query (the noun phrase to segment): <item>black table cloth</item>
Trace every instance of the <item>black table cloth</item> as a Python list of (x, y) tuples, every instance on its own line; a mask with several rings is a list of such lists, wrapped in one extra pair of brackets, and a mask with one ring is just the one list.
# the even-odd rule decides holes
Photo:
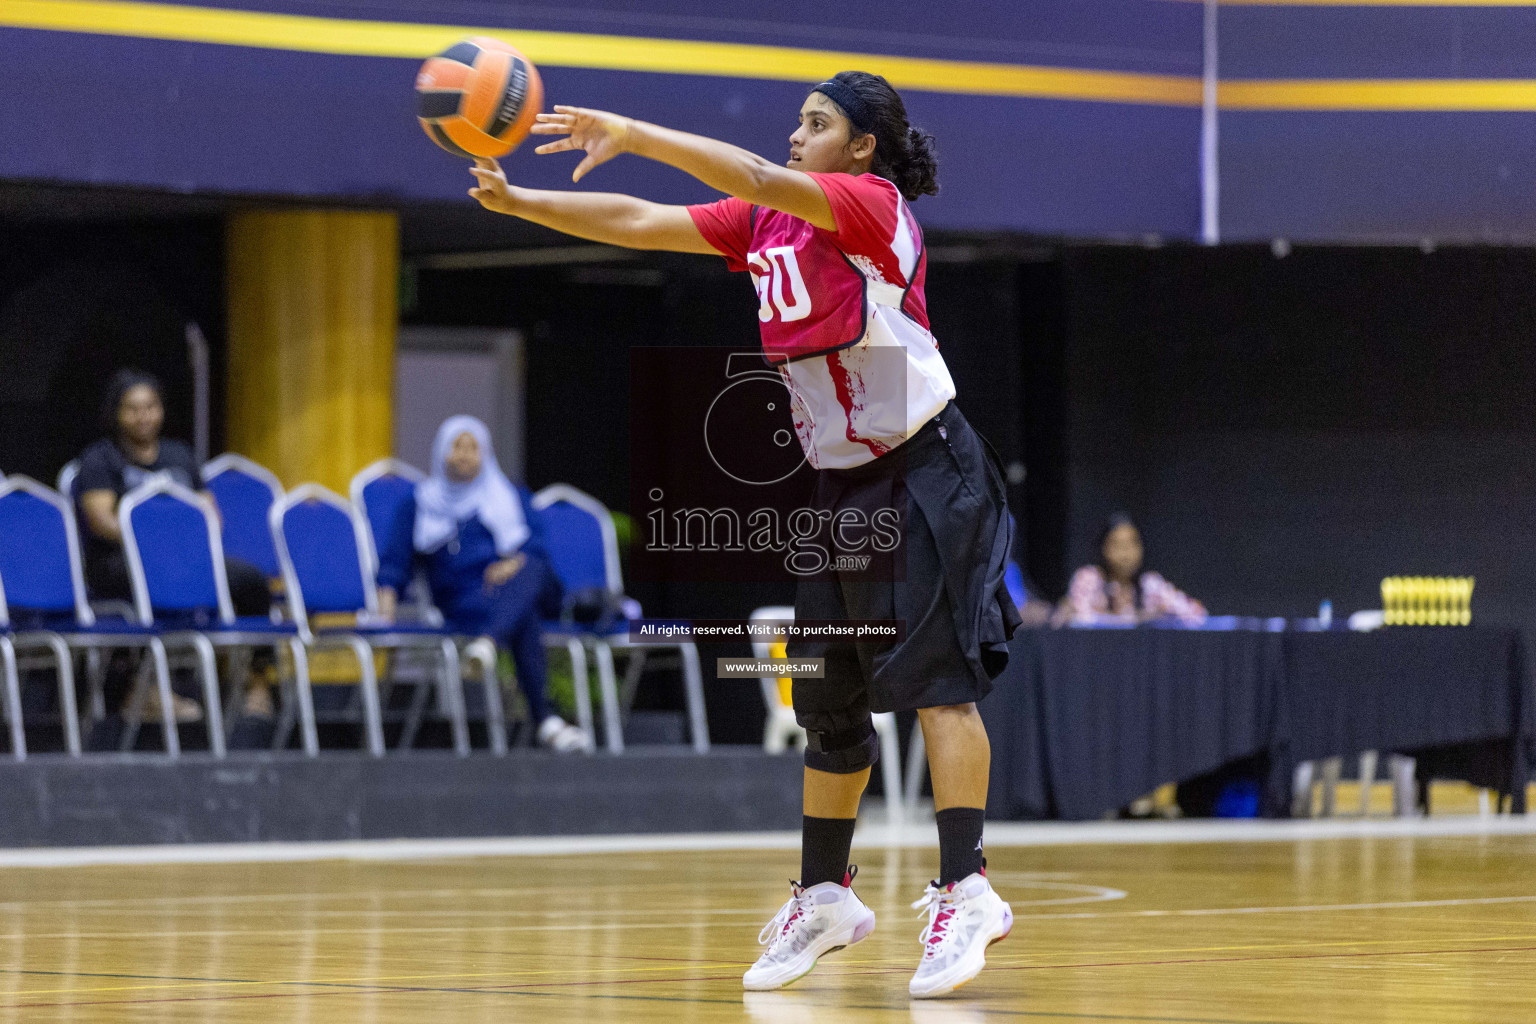
[(1095, 819), (1170, 781), (1185, 781), (1247, 758), (1261, 767), (1263, 814), (1288, 814), (1292, 768), (1298, 761), (1373, 749), (1419, 757), (1423, 776), (1459, 778), (1510, 793), (1521, 810), (1536, 732), (1521, 637), (1516, 630), (1479, 628), (1403, 628), (1364, 633), (1248, 629), (1196, 630), (1143, 627), (1135, 629), (1024, 630), (1014, 637), (1008, 668), (981, 707), (994, 751), (988, 814), (1003, 818)]
[(1287, 634), (1287, 704), (1290, 716), (1288, 763), (1369, 750), (1392, 751), (1418, 758), (1420, 778), (1455, 778), (1513, 795), (1515, 811), (1523, 811), (1533, 738), (1532, 706), (1521, 634), (1510, 628), (1387, 628), (1369, 633), (1324, 632)]

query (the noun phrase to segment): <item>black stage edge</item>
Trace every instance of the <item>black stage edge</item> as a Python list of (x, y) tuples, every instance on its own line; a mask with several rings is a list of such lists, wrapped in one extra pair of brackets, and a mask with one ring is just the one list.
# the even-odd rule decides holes
[(770, 756), (753, 747), (722, 747), (702, 755), (678, 749), (639, 748), (621, 755), (567, 756), (517, 749), (502, 758), (418, 752), (373, 759), (350, 753), (327, 753), (314, 760), (288, 754), (233, 754), (224, 761), (189, 754), (176, 761), (153, 755), (66, 757), (44, 756), (0, 764), (0, 847), (68, 846), (680, 832), (781, 830), (799, 828), (803, 759), (797, 754)]

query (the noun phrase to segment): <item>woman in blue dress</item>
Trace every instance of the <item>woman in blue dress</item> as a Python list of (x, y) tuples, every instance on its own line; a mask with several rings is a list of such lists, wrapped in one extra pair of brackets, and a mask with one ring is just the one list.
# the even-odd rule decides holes
[(511, 483), (499, 467), (486, 425), (474, 416), (453, 416), (441, 424), (434, 443), (431, 476), (418, 484), (413, 497), (396, 519), (394, 531), (381, 543), (378, 579), (381, 615), (393, 619), (399, 595), (419, 566), (425, 573), (434, 601), (450, 627), (467, 635), (487, 635), (511, 655), (534, 723), (537, 742), (561, 753), (587, 749), (586, 734), (551, 711), (545, 696), (547, 665), (540, 627), (541, 619), (559, 616), (563, 591), (547, 554), (538, 517), (534, 514), (527, 489)]

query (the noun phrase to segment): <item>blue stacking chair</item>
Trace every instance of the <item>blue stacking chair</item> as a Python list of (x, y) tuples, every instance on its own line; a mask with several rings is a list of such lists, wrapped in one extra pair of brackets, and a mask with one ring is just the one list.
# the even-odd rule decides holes
[(72, 502), (78, 497), (74, 493), (74, 484), (79, 472), (80, 464), (79, 459), (73, 459), (66, 463), (59, 471), (56, 481), (56, 487), (59, 493)]
[[(305, 484), (291, 492), (271, 509), (271, 524), (291, 613), (306, 644), (346, 646), (356, 654), (361, 668), (365, 717), (382, 753), (381, 712), (372, 654), (375, 650), (428, 652), (435, 656), (439, 701), (450, 723), (456, 753), (467, 756), (469, 747), (458, 639), (448, 631), (433, 625), (379, 622), (374, 562), (369, 556), (368, 524), (356, 508), (338, 495), (316, 484)], [(496, 754), (506, 753), (505, 719), (493, 645), (470, 637), (464, 657), (478, 663), (485, 694), (491, 747)], [(316, 614), (353, 616), (356, 624), (334, 628), (316, 627), (310, 620)], [(406, 746), (415, 729), (408, 727), (400, 741)]]
[[(672, 649), (677, 652), (685, 688), (689, 729), (694, 750), (701, 753), (710, 749), (698, 651), (693, 641), (662, 640), (640, 643), (629, 638), (630, 619), (622, 613), (589, 625), (575, 622), (568, 611), (573, 597), (584, 592), (605, 594), (607, 604), (617, 610), (625, 601), (616, 534), (609, 510), (595, 498), (567, 484), (553, 484), (539, 491), (531, 502), (543, 525), (546, 545), (555, 570), (566, 591), (567, 612), (558, 623), (546, 623), (548, 633), (576, 638), (592, 651), (597, 664), (606, 744), (611, 753), (623, 751), (621, 709), (614, 669), (614, 650), (628, 655), (625, 691), (631, 699), (649, 650)], [(586, 693), (584, 670), (577, 675), (578, 716)]]
[(350, 482), (350, 496), (352, 504), (363, 516), (367, 525), (368, 556), (371, 570), (376, 574), (378, 567), (378, 543), (390, 536), (408, 500), (413, 496), (416, 485), (426, 477), (422, 471), (399, 459), (387, 458), (372, 463), (356, 474)]
[[(297, 702), (304, 753), (318, 757), (318, 743), (305, 647), (294, 624), (273, 622), (268, 616), (236, 618), (230, 597), (217, 514), (210, 499), (162, 476), (131, 491), (119, 502), (118, 514), (132, 585), (136, 612), (143, 626), (155, 628), (166, 649), (187, 649), (194, 655), (202, 684), (212, 753), (223, 758), (226, 748), (223, 711), (215, 657), (216, 649), (288, 648), (294, 659), (293, 699)], [(169, 708), (169, 696), (162, 693), (162, 707)]]
[[(18, 637), (12, 633), (3, 584), (3, 573), (0, 573), (0, 679), (3, 683), (3, 711), (9, 728), (13, 759), (24, 762), (27, 753), (20, 697), (18, 648)], [(58, 660), (61, 666), (68, 662), (67, 655)], [(60, 679), (64, 678), (65, 670), (60, 668)], [(78, 731), (75, 744), (78, 749)]]
[(210, 461), (202, 470), (206, 487), (214, 495), (222, 521), (221, 537), (225, 554), (245, 561), (259, 568), (269, 580), (279, 579), (281, 573), (269, 525), (270, 508), (284, 493), (281, 483), (271, 471), (249, 459), (236, 454), (224, 454)]
[[(426, 477), (420, 470), (402, 460), (387, 458), (373, 463), (354, 476), (350, 483), (351, 503), (363, 517), (368, 528), (366, 552), (370, 573), (376, 577), (379, 567), (379, 545), (392, 535), (417, 484)], [(400, 594), (397, 615), (404, 621), (417, 621), (440, 626), (444, 622), (441, 614), (433, 605), (424, 576), (417, 574), (408, 583), (405, 592)]]
[(152, 655), (145, 668), (152, 670), (161, 696), (166, 751), (174, 757), (180, 752), (175, 728), (166, 651), (156, 635), (138, 623), (115, 618), (99, 618), (87, 601), (73, 501), (28, 477), (17, 475), (0, 482), (0, 577), (4, 578), (9, 606), (40, 629), (16, 636), (15, 646), (45, 647), (52, 653), (59, 680), (61, 717), (68, 753), (79, 756), (81, 743), (70, 652), (81, 649), (93, 655), (115, 648), (147, 649)]
[[(368, 524), (370, 569), (375, 578), (379, 567), (377, 543), (392, 534), (408, 500), (413, 496), (416, 486), (426, 475), (409, 464), (397, 459), (388, 458), (377, 461), (355, 475), (349, 485), (352, 503)], [(439, 611), (432, 606), (430, 593), (424, 579), (419, 575), (410, 581), (405, 594), (400, 595), (399, 616), (403, 619), (414, 619), (440, 626), (443, 620)], [(545, 647), (563, 648), (570, 658), (575, 678), (586, 679), (588, 670), (585, 650), (579, 639), (573, 636), (546, 633), (543, 637)], [(578, 725), (586, 734), (590, 750), (594, 734), (589, 693), (578, 687), (577, 700)]]

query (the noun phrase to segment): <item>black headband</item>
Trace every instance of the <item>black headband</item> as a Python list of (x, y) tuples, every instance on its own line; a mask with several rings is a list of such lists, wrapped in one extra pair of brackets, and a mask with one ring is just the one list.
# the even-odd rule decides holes
[(812, 91), (822, 93), (841, 107), (857, 134), (872, 134), (872, 118), (866, 104), (850, 87), (834, 79), (826, 81), (815, 87)]

